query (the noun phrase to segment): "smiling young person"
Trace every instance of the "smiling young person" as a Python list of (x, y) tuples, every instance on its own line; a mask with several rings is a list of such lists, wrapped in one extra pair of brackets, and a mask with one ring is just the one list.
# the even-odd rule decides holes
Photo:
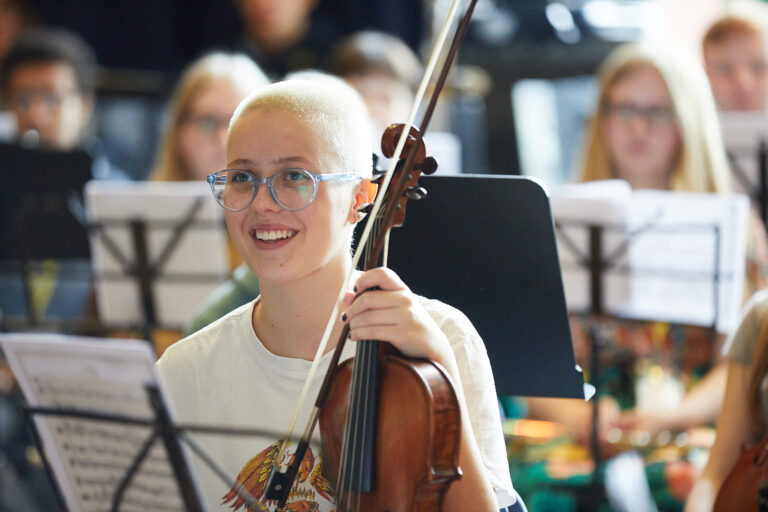
[[(369, 202), (371, 155), (368, 115), (360, 97), (348, 86), (293, 80), (264, 87), (246, 99), (236, 110), (227, 137), (227, 169), (208, 177), (218, 202), (225, 208), (229, 235), (261, 285), (260, 297), (169, 348), (157, 365), (178, 421), (268, 429), (278, 432), (273, 438), (227, 438), (220, 436), (201, 436), (196, 440), (243, 486), (269, 507), (263, 496), (266, 480), (277, 453), (276, 441), (288, 424), (313, 357), (347, 274), (353, 270), (350, 252), (353, 228), (360, 218), (359, 207)], [(357, 290), (381, 287), (356, 298), (351, 289), (346, 293), (341, 317), (335, 320), (331, 345), (348, 322), (352, 342), (345, 346), (343, 360), (351, 355), (357, 339), (376, 339), (390, 342), (407, 355), (431, 358), (443, 365), (454, 380), (462, 411), (460, 463), (465, 476), (449, 488), (444, 510), (524, 510), (520, 501), (515, 502), (508, 469), (492, 374), (481, 339), (463, 314), (440, 302), (415, 296), (390, 270), (376, 269), (355, 275), (353, 283)], [(299, 486), (288, 502), (306, 509), (328, 511), (335, 509), (332, 486), (322, 470), (322, 453), (311, 447), (299, 473)], [(195, 462), (210, 510), (239, 509), (238, 496), (201, 463)], [(311, 406), (305, 403), (298, 422), (304, 425)], [(328, 368), (331, 354), (326, 352), (320, 369)], [(312, 386), (317, 390), (322, 377), (318, 375)]]

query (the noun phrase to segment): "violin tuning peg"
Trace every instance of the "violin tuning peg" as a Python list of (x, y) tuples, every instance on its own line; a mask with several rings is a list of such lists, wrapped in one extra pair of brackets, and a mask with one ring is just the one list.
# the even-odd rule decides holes
[(427, 157), (416, 167), (424, 174), (429, 175), (433, 174), (437, 171), (438, 165), (437, 160), (433, 157)]
[(412, 187), (408, 188), (405, 192), (405, 196), (412, 200), (418, 200), (422, 199), (427, 196), (427, 190), (422, 187), (418, 186), (416, 187)]

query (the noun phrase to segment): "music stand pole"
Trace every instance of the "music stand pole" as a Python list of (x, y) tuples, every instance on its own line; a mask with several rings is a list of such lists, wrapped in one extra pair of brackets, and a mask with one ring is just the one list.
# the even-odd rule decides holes
[(760, 218), (763, 222), (763, 226), (768, 225), (768, 143), (766, 143), (765, 139), (760, 139), (760, 144), (757, 151), (758, 171), (758, 205), (760, 209)]
[(135, 274), (139, 286), (139, 290), (141, 305), (144, 316), (145, 339), (152, 341), (152, 332), (157, 323), (156, 310), (152, 283), (153, 285), (154, 272), (149, 257), (147, 238), (147, 227), (144, 221), (134, 219), (129, 222), (135, 253)]
[(600, 392), (598, 379), (602, 341), (600, 335), (600, 329), (595, 320), (600, 319), (604, 313), (603, 296), (603, 275), (605, 268), (602, 249), (603, 227), (599, 225), (588, 225), (589, 239), (590, 304), (590, 312), (593, 319), (589, 327), (589, 334), (592, 344), (590, 363), (591, 380), (595, 390), (592, 400), (592, 415), (591, 452), (594, 464), (592, 479), (592, 485), (595, 496), (599, 496), (602, 488), (599, 476), (599, 464), (601, 460), (599, 441), (599, 396)]
[(162, 438), (173, 470), (176, 477), (187, 512), (205, 512), (198, 495), (189, 467), (185, 461), (179, 439), (167, 409), (161, 398), (157, 387), (150, 385), (147, 389), (152, 407), (155, 411), (157, 423)]

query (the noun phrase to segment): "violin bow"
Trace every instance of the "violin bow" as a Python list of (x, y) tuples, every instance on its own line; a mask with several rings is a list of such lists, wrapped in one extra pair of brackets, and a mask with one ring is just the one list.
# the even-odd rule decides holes
[[(346, 276), (316, 352), (286, 434), (283, 439), (270, 476), (265, 496), (269, 500), (278, 500), (277, 510), (282, 511), (318, 420), (320, 407), (324, 401), (329, 379), (326, 377), (295, 453), (293, 462), (286, 472), (280, 473), (279, 467), (294, 431), (297, 419), (318, 369), (336, 320), (340, 312), (343, 299), (349, 287), (385, 199), (393, 176), (409, 135), (408, 127), (412, 127), (446, 40), (462, 0), (453, 0), (446, 19), (436, 40), (409, 113), (405, 127), (399, 137), (391, 160), (383, 179), (353, 259), (350, 273)], [(418, 150), (430, 122), (440, 93), (445, 83), (455, 57), (467, 31), (477, 0), (471, 0), (457, 28), (450, 48), (442, 67), (412, 146), (404, 163), (393, 197), (400, 197), (405, 191), (409, 172), (413, 169)], [(348, 324), (344, 329), (329, 366), (329, 374), (338, 363), (349, 329)], [(389, 208), (383, 216), (383, 227), (388, 233), (397, 208)], [(386, 235), (378, 238), (370, 258), (377, 258), (383, 251)]]

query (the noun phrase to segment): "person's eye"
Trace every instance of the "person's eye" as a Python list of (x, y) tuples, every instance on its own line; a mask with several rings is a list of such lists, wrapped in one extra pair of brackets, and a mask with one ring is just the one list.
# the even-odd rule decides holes
[(22, 95), (13, 99), (12, 102), (16, 107), (20, 109), (25, 110), (29, 109), (31, 105), (33, 100), (31, 96), (27, 95)]
[(298, 170), (290, 170), (285, 173), (283, 177), (284, 181), (297, 182), (306, 181), (311, 179), (305, 172)]
[(671, 120), (673, 116), (670, 108), (664, 107), (657, 107), (649, 110), (648, 114), (651, 120), (656, 121), (662, 122)]
[(44, 94), (44, 101), (47, 108), (51, 109), (55, 109), (59, 107), (61, 103), (61, 99), (56, 95), (52, 93)]
[(732, 73), (733, 69), (733, 66), (729, 64), (718, 64), (714, 66), (714, 68), (718, 73), (727, 75)]
[(199, 118), (198, 123), (200, 127), (204, 132), (209, 133), (213, 133), (217, 131), (219, 125), (218, 121), (214, 118), (209, 116), (204, 116)]
[(235, 170), (229, 172), (229, 182), (234, 183), (244, 183), (248, 182), (252, 180), (252, 178), (250, 174), (244, 171)]
[(636, 109), (630, 105), (618, 105), (613, 108), (615, 112), (620, 118), (628, 119), (632, 118), (635, 114)]

